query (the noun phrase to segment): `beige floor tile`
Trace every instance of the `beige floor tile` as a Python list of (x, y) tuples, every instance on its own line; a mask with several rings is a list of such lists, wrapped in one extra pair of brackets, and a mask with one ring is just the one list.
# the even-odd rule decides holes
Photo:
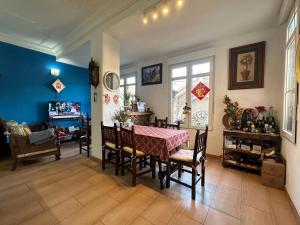
[(71, 198), (67, 200), (60, 203), (49, 209), (50, 212), (60, 221), (61, 221), (74, 213), (82, 207), (80, 203), (74, 198)]
[(228, 186), (235, 189), (241, 190), (242, 186), (243, 174), (241, 171), (230, 169), (226, 169), (228, 170), (224, 170), (220, 179), (220, 183), (224, 185)]
[(92, 176), (97, 174), (98, 173), (92, 170), (93, 169), (85, 168), (79, 172), (72, 175), (58, 182), (60, 185), (65, 186), (72, 186), (77, 184), (77, 183), (86, 181), (88, 178), (92, 177)]
[(141, 215), (147, 220), (154, 224), (167, 224), (175, 213), (179, 205), (179, 201), (178, 200), (174, 200), (161, 195), (152, 202), (151, 205), (144, 210)]
[(126, 186), (122, 184), (119, 184), (115, 189), (110, 192), (109, 193), (110, 196), (116, 200), (120, 202), (122, 202), (127, 199), (134, 193), (137, 191), (137, 187)]
[(88, 225), (96, 223), (101, 217), (114, 209), (115, 209), (118, 204), (118, 202), (108, 196), (104, 196), (102, 197), (97, 199), (84, 206), (69, 216), (61, 222), (61, 225)]
[[(150, 174), (139, 178), (139, 184), (135, 187), (130, 186), (130, 173), (123, 177), (114, 175), (114, 169), (111, 165), (103, 172), (98, 163), (91, 161), (84, 155), (78, 155), (78, 145), (69, 144), (62, 146), (62, 160), (54, 161), (52, 156), (20, 164), (17, 171), (6, 171), (11, 162), (6, 163), (0, 162), (0, 224), (10, 225), (23, 223), (28, 224), (49, 224), (53, 225), (58, 222), (64, 224), (92, 224), (97, 225), (120, 224), (148, 225), (153, 224), (196, 224), (217, 225), (228, 224), (233, 225), (240, 224), (239, 217), (239, 210), (242, 224), (249, 225), (296, 225), (296, 217), (292, 209), (286, 192), (276, 189), (266, 187), (261, 184), (261, 177), (256, 175), (222, 167), (219, 159), (208, 159), (206, 173), (206, 183), (204, 188), (198, 182), (196, 194), (196, 201), (191, 201), (191, 190), (173, 182), (170, 189), (159, 190), (159, 179), (152, 180)], [(189, 174), (183, 173), (183, 180), (190, 182)], [(241, 200), (241, 210), (235, 208)], [(127, 212), (132, 212), (129, 217)]]
[(130, 225), (152, 225), (150, 222), (145, 219), (141, 217), (140, 217), (136, 218), (136, 220)]
[(30, 190), (28, 186), (24, 184), (22, 184), (17, 186), (1, 191), (0, 194), (0, 202), (9, 199), (15, 198), (20, 196), (21, 195), (26, 194)]
[(236, 218), (223, 213), (218, 211), (211, 208), (210, 208), (208, 212), (207, 218), (206, 219), (204, 225), (240, 225), (240, 220)]
[(29, 219), (19, 224), (20, 225), (53, 225), (58, 223), (59, 222), (57, 218), (50, 212), (52, 211), (45, 211), (41, 213), (40, 213), (36, 216)]
[(81, 204), (85, 205), (93, 200), (106, 194), (118, 186), (114, 183), (115, 184), (109, 183), (105, 183), (105, 182), (100, 184), (94, 185), (88, 188), (83, 190), (75, 196)]
[(298, 215), (295, 215), (293, 210), (291, 206), (288, 204), (277, 202), (272, 202), (272, 206), (274, 211), (276, 222), (277, 220), (277, 225), (297, 225), (298, 223), (296, 217)]
[(32, 181), (28, 183), (29, 187), (33, 188), (31, 189), (40, 188), (46, 186), (55, 182), (57, 182), (72, 175), (72, 172), (68, 170), (64, 170), (66, 171), (62, 171), (55, 174), (49, 175), (45, 177)]
[(242, 195), (242, 204), (253, 207), (254, 208), (265, 211), (266, 212), (271, 213), (273, 212), (272, 209), (269, 195), (266, 187), (262, 185), (258, 185), (250, 184), (250, 183), (245, 186), (243, 186)]
[(249, 173), (245, 173), (243, 177), (243, 184), (249, 184), (262, 185), (262, 183), (261, 176), (254, 174)]
[(137, 193), (136, 193), (120, 204), (103, 217), (101, 218), (101, 222), (105, 224), (106, 225), (117, 225), (121, 224), (124, 225), (131, 224), (137, 217), (153, 200), (153, 198), (148, 197), (144, 195)]
[(290, 201), (286, 191), (281, 190), (273, 188), (267, 187), (267, 190), (269, 194), (271, 202), (275, 202), (289, 205), (290, 203)]
[(92, 225), (104, 225), (101, 221), (97, 221), (97, 222)]
[(179, 213), (176, 213), (171, 220), (170, 219), (169, 225), (184, 225), (182, 224), (191, 225), (200, 225), (201, 223), (190, 218), (186, 216)]
[(190, 199), (186, 199), (181, 201), (179, 207), (177, 211), (178, 212), (203, 224), (207, 215), (208, 211), (209, 208), (200, 202), (196, 200), (196, 201)]
[(250, 207), (246, 206), (242, 206), (241, 225), (275, 225), (276, 223), (273, 215), (263, 211)]
[(51, 194), (42, 199), (43, 205), (47, 206), (45, 207), (50, 207), (50, 208), (61, 202), (66, 200), (80, 192), (90, 187), (91, 185), (87, 183), (82, 182), (84, 183), (79, 182), (78, 184), (74, 183), (74, 185), (65, 187), (62, 187), (60, 191)]
[(211, 207), (225, 213), (237, 218), (240, 219), (241, 211), (241, 191), (236, 189), (234, 189), (225, 185), (219, 185), (219, 186), (215, 194), (211, 204)]
[(10, 210), (5, 212), (0, 215), (0, 223), (4, 225), (11, 225), (18, 224), (26, 220), (35, 216), (44, 211), (44, 210), (41, 205), (37, 202), (29, 202), (26, 204), (21, 205), (17, 208), (12, 209), (14, 210)]

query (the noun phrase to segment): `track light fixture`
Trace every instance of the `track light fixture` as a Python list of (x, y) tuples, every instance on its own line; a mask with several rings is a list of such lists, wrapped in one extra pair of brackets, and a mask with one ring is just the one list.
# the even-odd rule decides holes
[(142, 20), (143, 24), (146, 25), (149, 23), (149, 17), (152, 18), (153, 21), (157, 21), (159, 18), (160, 12), (162, 16), (168, 16), (172, 8), (174, 8), (181, 9), (184, 4), (185, 0), (161, 0), (159, 1), (145, 9), (144, 12)]

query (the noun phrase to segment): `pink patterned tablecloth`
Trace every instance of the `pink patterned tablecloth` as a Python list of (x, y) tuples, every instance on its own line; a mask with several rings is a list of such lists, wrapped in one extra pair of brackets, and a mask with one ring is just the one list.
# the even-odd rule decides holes
[(134, 127), (136, 136), (135, 139), (136, 144), (136, 148), (148, 154), (155, 156), (159, 156), (162, 161), (168, 161), (169, 159), (170, 152), (182, 144), (188, 141), (189, 135), (187, 131), (183, 130), (178, 130), (161, 128), (135, 125)]

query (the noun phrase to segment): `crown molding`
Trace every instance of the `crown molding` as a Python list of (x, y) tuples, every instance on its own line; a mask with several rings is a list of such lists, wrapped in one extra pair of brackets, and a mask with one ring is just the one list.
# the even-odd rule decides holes
[(55, 56), (56, 56), (56, 52), (54, 50), (44, 47), (41, 46), (37, 44), (30, 42), (18, 37), (5, 34), (1, 33), (0, 34), (0, 41), (14, 45), (32, 50)]
[(148, 7), (158, 0), (129, 0), (126, 4), (121, 7), (117, 7), (117, 2), (113, 6), (110, 2), (110, 10), (106, 10), (100, 17), (97, 12), (97, 14), (95, 14), (86, 20), (76, 28), (65, 38), (65, 42), (61, 45), (56, 48), (58, 59), (63, 57), (81, 45), (85, 43), (91, 39), (91, 35), (96, 32), (100, 32), (115, 24), (124, 19), (132, 14), (144, 9)]

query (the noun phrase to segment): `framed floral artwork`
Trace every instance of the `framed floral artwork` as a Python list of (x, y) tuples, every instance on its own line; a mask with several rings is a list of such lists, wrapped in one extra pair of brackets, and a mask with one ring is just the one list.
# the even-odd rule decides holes
[(238, 47), (230, 49), (229, 68), (229, 85), (228, 89), (231, 90), (243, 89), (260, 88), (264, 88), (264, 74), (265, 52), (265, 41), (261, 42), (248, 45)]

